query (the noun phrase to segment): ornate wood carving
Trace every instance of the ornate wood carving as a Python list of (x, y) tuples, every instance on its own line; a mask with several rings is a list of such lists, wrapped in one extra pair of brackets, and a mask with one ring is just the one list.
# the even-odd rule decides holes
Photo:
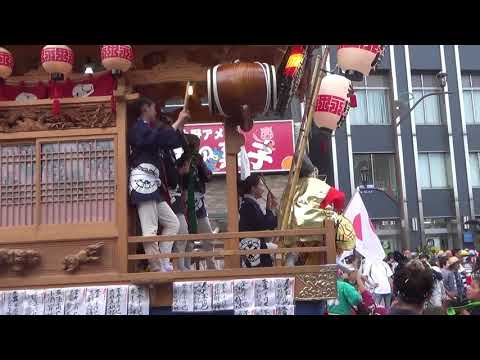
[(296, 300), (310, 301), (336, 298), (337, 294), (336, 283), (336, 265), (326, 265), (317, 273), (310, 273), (300, 274), (296, 276), (295, 288), (296, 287), (295, 295)]
[(40, 254), (37, 250), (10, 249), (4, 248), (0, 250), (0, 266), (8, 266), (8, 269), (18, 274), (22, 274), (27, 268), (33, 267), (39, 264), (40, 260)]
[(76, 254), (72, 255), (67, 255), (64, 259), (62, 263), (66, 272), (73, 273), (83, 264), (99, 260), (101, 256), (93, 256), (95, 255), (99, 255), (104, 245), (104, 242), (99, 242), (88, 246), (80, 251)]
[(110, 104), (95, 104), (91, 105), (84, 105), (62, 109), (60, 115), (54, 116), (50, 108), (18, 108), (0, 111), (0, 132), (17, 132), (36, 131), (66, 129), (83, 128), (102, 128), (115, 126), (115, 116), (111, 108)]

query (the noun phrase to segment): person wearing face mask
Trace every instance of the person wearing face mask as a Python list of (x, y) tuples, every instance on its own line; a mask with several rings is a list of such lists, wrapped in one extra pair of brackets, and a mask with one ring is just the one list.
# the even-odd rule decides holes
[[(238, 183), (238, 193), (241, 198), (241, 203), (239, 213), (239, 231), (257, 231), (274, 230), (277, 226), (277, 217), (274, 212), (276, 211), (277, 203), (275, 197), (270, 193), (268, 193), (265, 207), (258, 201), (264, 197), (265, 189), (261, 177), (257, 174), (253, 174)], [(273, 257), (267, 254), (256, 254), (242, 257), (242, 265), (245, 267), (269, 267), (273, 266)], [(245, 238), (240, 240), (240, 249), (244, 250), (263, 249), (275, 249), (279, 246), (271, 242), (268, 242), (264, 239), (252, 238)]]

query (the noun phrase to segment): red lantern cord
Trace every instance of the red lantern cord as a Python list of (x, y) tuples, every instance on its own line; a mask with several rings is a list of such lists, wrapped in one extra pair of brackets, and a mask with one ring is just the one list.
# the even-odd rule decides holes
[(51, 88), (53, 96), (53, 102), (52, 109), (53, 115), (58, 116), (60, 113), (60, 104), (59, 97), (61, 97), (61, 88), (57, 83), (56, 81), (52, 80), (51, 83)]
[(352, 85), (350, 85), (349, 89), (348, 96), (350, 100), (350, 107), (352, 108), (356, 108), (357, 106), (357, 99), (355, 93), (354, 95), (354, 90)]
[(114, 75), (113, 80), (113, 84), (111, 100), (111, 106), (113, 114), (117, 113), (116, 112), (116, 101), (115, 92), (117, 89), (118, 81), (117, 83), (117, 79)]
[(2, 78), (0, 78), (0, 101), (3, 101), (4, 99), (4, 90), (5, 80)]

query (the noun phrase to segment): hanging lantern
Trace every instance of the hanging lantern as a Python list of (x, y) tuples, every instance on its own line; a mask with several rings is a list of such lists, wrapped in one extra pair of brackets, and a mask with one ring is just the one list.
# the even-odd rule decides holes
[(134, 55), (132, 46), (128, 45), (103, 45), (101, 48), (101, 57), (102, 65), (108, 70), (124, 72), (128, 71), (132, 65)]
[[(113, 89), (116, 90), (117, 88), (117, 78), (121, 73), (129, 70), (132, 65), (134, 55), (132, 46), (128, 45), (103, 45), (101, 48), (101, 58), (102, 64), (106, 69), (111, 71), (114, 76), (114, 84)], [(111, 99), (111, 107), (113, 112), (116, 113), (116, 99), (113, 93)]]
[(53, 102), (53, 115), (59, 115), (60, 111), (60, 106), (59, 97), (61, 97), (61, 89), (57, 82), (58, 80), (62, 80), (65, 76), (71, 72), (74, 64), (74, 55), (72, 50), (67, 45), (46, 45), (41, 52), (41, 62), (43, 67), (51, 76), (51, 82), (50, 84), (54, 101)]
[(340, 68), (345, 71), (348, 78), (354, 81), (361, 81), (364, 76), (368, 76), (371, 70), (376, 64), (383, 52), (383, 45), (339, 45), (337, 51), (337, 63)]
[(6, 80), (11, 74), (12, 73), (14, 64), (14, 60), (12, 55), (7, 49), (3, 48), (0, 47), (0, 79)]
[(4, 100), (4, 87), (5, 79), (9, 77), (13, 71), (14, 61), (12, 54), (7, 50), (3, 48), (0, 47), (0, 100)]
[(52, 79), (59, 80), (62, 76), (69, 74), (72, 70), (74, 62), (74, 53), (68, 46), (64, 45), (46, 45), (41, 52), (41, 61), (42, 65), (46, 72), (52, 75)]
[(302, 63), (304, 59), (304, 50), (302, 46), (294, 46), (292, 49), (286, 65), (285, 68), (284, 73), (286, 76), (293, 77), (302, 64)]
[(351, 82), (346, 77), (338, 75), (328, 75), (323, 78), (317, 98), (314, 115), (314, 122), (318, 127), (333, 130), (338, 127), (341, 120), (346, 116), (349, 106), (348, 96)]

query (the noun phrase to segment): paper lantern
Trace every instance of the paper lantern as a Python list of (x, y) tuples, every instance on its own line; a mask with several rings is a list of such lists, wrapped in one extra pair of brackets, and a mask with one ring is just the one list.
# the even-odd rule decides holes
[(382, 45), (339, 45), (337, 51), (337, 65), (344, 71), (355, 71), (359, 72), (365, 76), (368, 76), (371, 70), (375, 65), (376, 61), (383, 50)]
[(42, 65), (46, 72), (53, 75), (56, 74), (61, 74), (65, 75), (71, 73), (74, 62), (74, 53), (68, 46), (64, 45), (46, 45), (41, 52), (41, 61)]
[(102, 65), (108, 70), (115, 70), (119, 71), (124, 72), (128, 71), (132, 65), (134, 57), (133, 50), (132, 46), (128, 45), (103, 45), (101, 49), (101, 55)]
[(318, 127), (333, 130), (337, 128), (341, 119), (345, 115), (348, 108), (348, 95), (351, 82), (343, 76), (337, 75), (328, 75), (323, 78), (317, 98), (314, 115), (314, 122)]
[(304, 59), (304, 50), (302, 46), (294, 46), (292, 49), (286, 65), (285, 68), (284, 73), (286, 76), (293, 77), (302, 63)]
[(14, 61), (12, 54), (6, 49), (0, 47), (0, 79), (5, 79), (9, 77), (13, 71)]

